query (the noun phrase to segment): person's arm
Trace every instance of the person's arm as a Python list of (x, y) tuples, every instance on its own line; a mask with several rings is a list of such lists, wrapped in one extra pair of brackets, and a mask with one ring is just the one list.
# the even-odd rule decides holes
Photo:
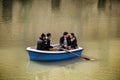
[(61, 37), (59, 41), (60, 46), (64, 46), (63, 41), (63, 37)]
[(75, 38), (71, 39), (71, 48), (77, 48), (77, 40), (78, 39)]
[(38, 40), (37, 43), (37, 49), (39, 50), (43, 50), (44, 46), (43, 45), (43, 41), (42, 40)]
[(78, 46), (77, 43), (77, 39), (75, 38), (73, 42), (74, 49), (75, 48), (79, 47)]

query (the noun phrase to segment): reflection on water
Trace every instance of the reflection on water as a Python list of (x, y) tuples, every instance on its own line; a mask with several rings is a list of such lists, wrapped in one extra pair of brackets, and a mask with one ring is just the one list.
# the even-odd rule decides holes
[(13, 4), (13, 0), (2, 0), (2, 9), (3, 7), (2, 11), (3, 9), (2, 13), (3, 12), (2, 16), (5, 21), (8, 21), (12, 19), (12, 12), (13, 6), (12, 8)]
[[(57, 73), (56, 70), (60, 71), (60, 69), (64, 69), (67, 68), (69, 70), (74, 70), (75, 66), (74, 65), (79, 63), (80, 61), (81, 63), (81, 59), (79, 58), (74, 58), (72, 59), (60, 61), (51, 62), (47, 62), (33, 61), (29, 61), (26, 67), (27, 71), (27, 72), (32, 73), (30, 72), (34, 73), (34, 78), (40, 80), (45, 78), (46, 80), (48, 78), (49, 74), (55, 72), (53, 73)], [(51, 79), (53, 78), (52, 76)]]
[(55, 10), (59, 10), (60, 6), (60, 1), (62, 0), (53, 0), (51, 1), (52, 7), (52, 9)]
[(21, 12), (20, 16), (18, 17), (20, 17), (20, 21), (23, 23), (26, 22), (27, 18), (28, 20), (28, 15), (29, 15), (32, 4), (32, 0), (20, 0), (21, 6), (20, 12)]
[(81, 61), (81, 59), (79, 58), (74, 58), (72, 59), (71, 59), (60, 61), (44, 62), (38, 61), (29, 61), (27, 65), (27, 70), (30, 71), (34, 71), (34, 72), (38, 71), (38, 70), (42, 72), (46, 72), (48, 70), (55, 69), (53, 68), (58, 68), (63, 66), (64, 68), (64, 66), (73, 65), (76, 63)]
[(98, 8), (105, 8), (106, 4), (106, 0), (98, 0)]
[[(120, 50), (119, 52), (120, 44), (120, 13), (119, 9), (120, 5), (120, 0), (0, 0), (0, 80), (56, 80), (119, 80), (120, 71), (120, 67), (119, 63), (120, 59)], [(83, 54), (91, 58), (95, 58), (97, 61), (82, 61), (79, 59), (74, 59), (57, 62), (38, 62), (30, 61), (25, 48), (29, 46), (33, 46), (36, 45), (36, 42), (41, 33), (44, 32), (44, 33), (51, 32), (53, 37), (51, 39), (52, 43), (58, 43), (59, 38), (64, 31), (73, 32), (75, 33), (78, 40), (78, 45), (84, 48)]]

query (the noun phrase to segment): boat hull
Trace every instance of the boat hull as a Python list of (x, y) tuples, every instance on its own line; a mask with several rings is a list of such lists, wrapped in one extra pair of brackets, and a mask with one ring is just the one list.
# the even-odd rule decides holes
[(27, 51), (29, 55), (29, 59), (31, 60), (35, 60), (46, 61), (50, 61), (63, 60), (72, 58), (80, 56), (83, 50), (82, 48), (74, 49), (76, 50), (62, 51), (44, 51), (33, 49), (29, 47), (28, 49), (27, 47)]

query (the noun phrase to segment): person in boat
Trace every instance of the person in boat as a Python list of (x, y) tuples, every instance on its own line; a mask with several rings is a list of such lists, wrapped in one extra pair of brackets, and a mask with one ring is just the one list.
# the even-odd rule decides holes
[(51, 39), (50, 41), (51, 37), (51, 33), (47, 33), (46, 42), (47, 40), (47, 50), (52, 50), (53, 48), (53, 46), (51, 46)]
[(37, 50), (47, 50), (47, 46), (46, 35), (43, 33), (42, 33), (40, 38), (38, 39), (37, 44)]
[(59, 50), (55, 47), (51, 46), (51, 39), (50, 41), (51, 37), (51, 33), (47, 33), (46, 42), (47, 40), (47, 50), (50, 51), (56, 51)]
[(64, 32), (62, 37), (60, 37), (59, 44), (60, 44), (60, 48), (69, 49), (70, 47), (70, 40), (68, 32)]
[(70, 33), (70, 47), (71, 49), (75, 49), (78, 48), (77, 41), (76, 37), (75, 37), (74, 33)]

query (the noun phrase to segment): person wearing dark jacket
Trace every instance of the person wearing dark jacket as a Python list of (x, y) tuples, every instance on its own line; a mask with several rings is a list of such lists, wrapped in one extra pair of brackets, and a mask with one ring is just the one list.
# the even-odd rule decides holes
[(44, 33), (42, 33), (40, 38), (38, 39), (37, 44), (37, 50), (47, 50), (47, 47), (46, 36)]
[(61, 48), (69, 49), (70, 44), (70, 40), (68, 32), (64, 32), (62, 37), (60, 38), (59, 43)]
[(77, 41), (76, 37), (75, 37), (74, 33), (70, 33), (70, 45), (71, 49), (75, 49), (78, 48)]
[(54, 47), (52, 45), (51, 47), (51, 42), (50, 37), (51, 39), (51, 33), (47, 33), (46, 42), (47, 40), (47, 50), (51, 50), (50, 49)]

